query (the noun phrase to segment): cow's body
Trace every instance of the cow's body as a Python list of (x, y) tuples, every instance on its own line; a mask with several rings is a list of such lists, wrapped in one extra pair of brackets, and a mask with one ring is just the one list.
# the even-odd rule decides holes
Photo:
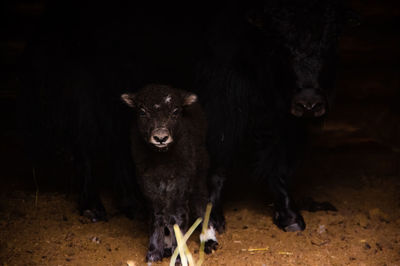
[[(343, 10), (337, 1), (276, 1), (270, 0), (258, 5), (254, 3), (247, 4), (241, 3), (222, 14), (219, 22), (212, 29), (209, 41), (209, 55), (201, 62), (197, 72), (196, 86), (209, 120), (209, 132), (208, 141), (213, 175), (211, 182), (214, 188), (212, 196), (216, 209), (220, 212), (220, 194), (225, 178), (226, 169), (231, 168), (234, 158), (243, 151), (243, 146), (249, 146), (254, 160), (252, 175), (269, 186), (270, 191), (274, 198), (274, 222), (284, 231), (296, 231), (305, 229), (305, 224), (288, 191), (288, 182), (300, 160), (307, 145), (308, 131), (308, 124), (320, 122), (330, 106), (333, 96), (337, 39), (343, 19)], [(225, 222), (221, 213), (218, 219), (221, 227)]]
[(99, 158), (109, 164), (108, 168), (112, 169), (110, 180), (114, 180), (124, 208), (138, 208), (134, 195), (135, 183), (132, 174), (129, 146), (129, 125), (125, 121), (126, 110), (119, 99), (121, 92), (130, 86), (131, 77), (125, 74), (129, 71), (112, 41), (118, 29), (109, 26), (112, 30), (107, 33), (92, 28), (77, 17), (70, 16), (83, 24), (72, 22), (67, 11), (76, 11), (72, 9), (60, 10), (50, 8), (43, 18), (43, 23), (25, 50), (21, 66), (21, 89), (18, 99), (20, 128), (25, 140), (28, 152), (35, 165), (40, 161), (42, 166), (47, 164), (61, 153), (62, 158), (72, 159), (77, 171), (76, 177), (80, 192), (79, 211), (94, 221), (106, 219), (106, 213), (97, 191), (98, 182), (94, 172), (94, 165)]

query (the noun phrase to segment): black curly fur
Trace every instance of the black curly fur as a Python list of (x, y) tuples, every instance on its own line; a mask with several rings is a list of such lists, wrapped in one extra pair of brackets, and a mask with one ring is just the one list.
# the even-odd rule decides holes
[[(205, 145), (206, 137), (206, 119), (200, 104), (194, 102), (196, 98), (194, 94), (168, 86), (152, 84), (147, 86), (133, 94), (125, 94), (123, 98), (134, 110), (131, 130), (132, 156), (136, 166), (138, 182), (148, 204), (151, 219), (149, 249), (146, 257), (148, 261), (158, 261), (171, 255), (177, 245), (173, 228), (174, 224), (178, 225), (183, 232), (187, 231), (190, 222), (196, 218), (204, 216), (206, 206), (209, 200), (208, 196), (207, 179), (209, 160)], [(167, 137), (173, 141), (164, 147), (157, 147), (150, 139), (154, 136), (151, 134), (160, 128), (164, 128), (168, 133)], [(209, 239), (207, 249), (215, 249), (217, 242)], [(216, 227), (211, 219), (210, 226)]]

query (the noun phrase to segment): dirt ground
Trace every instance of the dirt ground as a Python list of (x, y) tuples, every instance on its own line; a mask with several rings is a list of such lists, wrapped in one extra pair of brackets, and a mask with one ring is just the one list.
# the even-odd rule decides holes
[[(240, 186), (235, 186), (229, 191), (225, 206), (227, 225), (226, 232), (218, 236), (219, 246), (217, 251), (206, 257), (205, 265), (394, 265), (400, 265), (400, 115), (399, 100), (400, 69), (398, 64), (400, 41), (397, 24), (400, 16), (399, 6), (396, 1), (351, 0), (352, 4), (362, 16), (362, 24), (356, 29), (347, 31), (341, 41), (340, 53), (342, 58), (339, 69), (337, 101), (321, 133), (316, 137), (309, 155), (297, 174), (295, 186), (295, 198), (300, 201), (306, 197), (311, 197), (317, 201), (330, 201), (339, 211), (302, 212), (307, 225), (303, 232), (287, 233), (280, 230), (272, 223), (270, 203), (262, 193), (251, 190), (242, 191)], [(64, 179), (69, 174), (61, 168), (44, 173), (38, 168), (35, 184), (30, 163), (25, 160), (20, 144), (15, 139), (15, 91), (19, 90), (15, 75), (15, 68), (18, 56), (26, 45), (26, 36), (23, 30), (11, 30), (1, 43), (1, 55), (8, 60), (1, 61), (0, 144), (0, 265), (126, 265), (129, 259), (137, 265), (144, 265), (148, 239), (147, 220), (131, 220), (120, 214), (115, 207), (114, 199), (106, 189), (102, 195), (109, 215), (109, 222), (90, 223), (80, 216), (76, 208), (76, 194), (66, 192)], [(15, 10), (19, 15), (9, 17), (21, 24), (21, 28), (30, 32), (34, 16), (40, 17), (40, 5), (19, 4)], [(190, 239), (189, 247), (197, 259), (198, 253), (198, 233)], [(168, 259), (161, 262), (152, 265), (168, 265)]]
[[(205, 265), (400, 265), (400, 201), (399, 154), (363, 136), (357, 129), (341, 124), (332, 123), (325, 124), (325, 130), (317, 140), (313, 150), (300, 171), (298, 177), (296, 198), (310, 197), (318, 201), (328, 201), (337, 207), (338, 211), (309, 212), (302, 211), (308, 227), (304, 232), (286, 233), (278, 229), (272, 222), (270, 205), (258, 195), (247, 193), (239, 194), (238, 188), (231, 189), (231, 194), (225, 205), (227, 224), (226, 232), (218, 236), (220, 249), (206, 257)], [(114, 206), (112, 198), (106, 194), (102, 195), (110, 216), (109, 222), (90, 223), (78, 214), (74, 195), (70, 196), (56, 191), (38, 192), (37, 197), (34, 189), (19, 189), (18, 180), (17, 184), (10, 182), (6, 190), (4, 186), (0, 198), (0, 262), (4, 265), (126, 265), (127, 260), (132, 260), (138, 265), (144, 265), (148, 238), (146, 220), (131, 220), (118, 213)], [(198, 257), (198, 233), (190, 239), (190, 249)], [(163, 263), (153, 263), (153, 265), (168, 265), (168, 260), (164, 259)]]

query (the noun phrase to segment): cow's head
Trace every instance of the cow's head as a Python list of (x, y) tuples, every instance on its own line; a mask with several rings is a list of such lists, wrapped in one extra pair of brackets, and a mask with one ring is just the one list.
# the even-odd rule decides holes
[(271, 56), (276, 62), (274, 66), (278, 66), (279, 78), (277, 82), (283, 88), (279, 88), (283, 93), (286, 100), (286, 105), (289, 112), (296, 117), (322, 117), (329, 110), (334, 94), (335, 68), (337, 57), (337, 43), (342, 28), (346, 21), (354, 18), (349, 18), (350, 13), (341, 6), (339, 1), (331, 0), (268, 0), (262, 7), (249, 13), (247, 21), (267, 35), (267, 41), (271, 42)]
[(150, 145), (158, 151), (166, 151), (174, 142), (179, 135), (181, 120), (184, 108), (191, 105), (197, 101), (197, 96), (194, 94), (180, 90), (175, 89), (169, 86), (163, 85), (156, 85), (152, 84), (146, 86), (136, 93), (126, 93), (121, 95), (121, 98), (127, 105), (135, 110), (138, 129), (145, 142)]

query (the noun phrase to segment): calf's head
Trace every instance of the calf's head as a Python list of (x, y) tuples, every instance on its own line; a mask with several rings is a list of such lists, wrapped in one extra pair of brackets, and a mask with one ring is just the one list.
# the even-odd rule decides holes
[(277, 83), (286, 103), (289, 112), (296, 117), (321, 117), (325, 115), (331, 105), (334, 94), (334, 87), (338, 37), (344, 24), (354, 18), (355, 14), (343, 8), (340, 1), (332, 0), (268, 0), (256, 9), (252, 10), (248, 16), (248, 21), (266, 35), (266, 41), (270, 56), (269, 60), (276, 62), (274, 65), (279, 73)]
[(184, 108), (189, 106), (197, 101), (197, 95), (184, 91), (175, 89), (169, 86), (163, 85), (154, 85), (152, 84), (145, 87), (136, 93), (127, 93), (120, 95), (123, 102), (134, 109), (136, 116), (136, 122), (140, 133), (144, 141), (158, 151), (166, 151), (175, 141), (179, 137), (181, 124), (181, 119), (183, 115)]

